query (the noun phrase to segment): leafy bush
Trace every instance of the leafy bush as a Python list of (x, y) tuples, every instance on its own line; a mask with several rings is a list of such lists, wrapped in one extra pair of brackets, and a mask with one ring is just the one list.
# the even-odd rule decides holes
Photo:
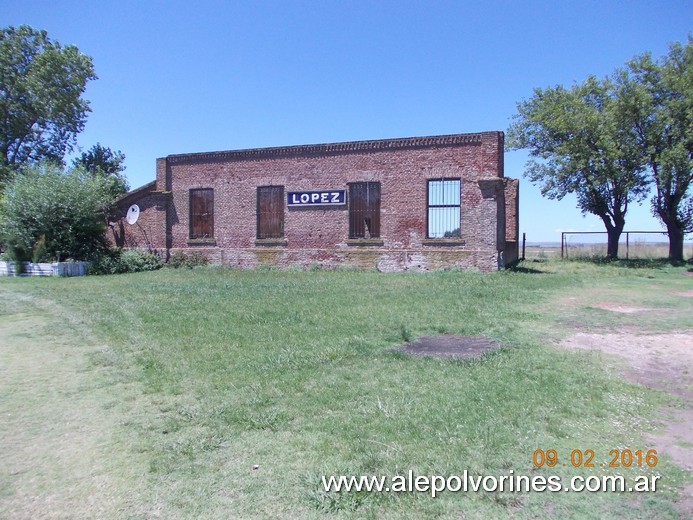
[(207, 265), (209, 261), (207, 257), (199, 253), (193, 253), (189, 255), (181, 252), (176, 252), (169, 259), (167, 265), (173, 268), (190, 268)]
[(114, 274), (127, 273), (157, 270), (163, 266), (163, 260), (156, 254), (150, 253), (135, 249), (124, 250), (118, 248), (105, 251), (99, 256), (91, 261), (89, 271), (90, 274)]
[(128, 249), (121, 254), (120, 261), (121, 265), (125, 268), (124, 272), (136, 272), (157, 270), (163, 266), (163, 261), (159, 256), (153, 253), (144, 252), (136, 249)]
[(60, 166), (43, 164), (29, 168), (15, 175), (6, 188), (0, 204), (0, 241), (6, 246), (8, 255), (14, 261), (42, 260), (53, 261), (67, 258), (88, 259), (106, 248), (104, 235), (106, 224), (104, 213), (111, 199), (104, 179), (95, 177), (79, 168), (64, 172)]
[(115, 274), (120, 272), (119, 269), (120, 261), (119, 253), (117, 256), (111, 253), (106, 253), (93, 258), (89, 260), (88, 274), (99, 275)]

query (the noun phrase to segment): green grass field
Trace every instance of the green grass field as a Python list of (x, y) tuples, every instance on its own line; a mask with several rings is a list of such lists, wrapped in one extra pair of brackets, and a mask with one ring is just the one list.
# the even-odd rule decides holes
[[(619, 468), (631, 480), (636, 475), (662, 474), (657, 493), (326, 493), (321, 489), (320, 475), (610, 474), (607, 469), (533, 467), (532, 452), (553, 449), (566, 456), (574, 449), (594, 449), (596, 462), (608, 462), (610, 449), (649, 449), (643, 434), (651, 429), (661, 406), (680, 404), (667, 394), (628, 382), (602, 356), (556, 347), (578, 325), (608, 332), (616, 327), (693, 331), (692, 301), (675, 294), (693, 289), (693, 276), (681, 276), (687, 269), (656, 263), (597, 265), (589, 263), (526, 261), (517, 270), (495, 273), (454, 272), (382, 274), (370, 271), (235, 270), (216, 267), (78, 279), (0, 279), (0, 323), (7, 332), (2, 358), (22, 362), (25, 357), (64, 352), (64, 372), (74, 367), (73, 392), (51, 391), (53, 418), (47, 408), (44, 421), (62, 420), (62, 408), (87, 397), (81, 420), (105, 439), (89, 449), (108, 478), (108, 502), (98, 514), (86, 507), (99, 493), (77, 486), (64, 489), (82, 474), (38, 472), (31, 481), (15, 471), (0, 470), (0, 517), (32, 517), (40, 506), (70, 517), (69, 504), (80, 503), (79, 517), (160, 518), (680, 518), (676, 505), (682, 487), (692, 477), (663, 456), (655, 468)], [(397, 346), (424, 334), (482, 335), (500, 342), (504, 348), (472, 361), (411, 357), (395, 351)], [(615, 315), (585, 303), (601, 297), (653, 308), (644, 324), (642, 315)], [(18, 392), (22, 379), (0, 385), (0, 413), (20, 413), (27, 392)], [(26, 431), (41, 428), (19, 420), (0, 426), (2, 437), (22, 438), (30, 451), (33, 437)], [(21, 343), (22, 361), (11, 357), (12, 345)], [(45, 494), (64, 498), (44, 505)], [(18, 490), (29, 481), (36, 491)]]

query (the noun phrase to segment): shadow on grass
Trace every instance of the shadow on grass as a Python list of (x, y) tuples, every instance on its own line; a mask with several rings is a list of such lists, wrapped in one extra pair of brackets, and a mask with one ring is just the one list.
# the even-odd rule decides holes
[(530, 274), (551, 274), (550, 272), (539, 270), (534, 268), (529, 265), (532, 263), (540, 264), (548, 262), (544, 259), (534, 259), (532, 260), (522, 260), (510, 266), (506, 267), (506, 270), (513, 272), (523, 273)]

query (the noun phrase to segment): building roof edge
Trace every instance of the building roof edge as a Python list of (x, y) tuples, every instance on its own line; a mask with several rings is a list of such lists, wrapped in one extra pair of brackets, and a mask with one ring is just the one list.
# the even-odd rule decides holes
[(242, 160), (263, 159), (281, 157), (292, 157), (348, 153), (357, 153), (387, 150), (455, 146), (480, 145), (484, 136), (496, 136), (503, 132), (497, 131), (457, 134), (372, 140), (288, 146), (207, 152), (167, 155), (166, 160), (170, 163), (179, 163), (230, 160)]

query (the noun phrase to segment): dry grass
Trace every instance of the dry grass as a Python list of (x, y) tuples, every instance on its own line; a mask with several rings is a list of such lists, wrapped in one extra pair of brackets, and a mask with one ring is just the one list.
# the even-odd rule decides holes
[[(620, 242), (619, 249), (619, 257), (623, 259), (642, 259), (651, 260), (667, 258), (669, 252), (667, 243), (656, 243), (631, 239), (627, 245), (625, 238)], [(590, 244), (576, 242), (568, 243), (564, 251), (564, 257), (572, 260), (601, 258), (606, 256), (607, 247), (606, 243)], [(688, 242), (684, 244), (684, 258), (693, 258), (693, 242)], [(560, 247), (556, 248), (552, 248), (553, 253), (551, 254), (560, 256)], [(549, 249), (545, 248), (545, 254)]]

